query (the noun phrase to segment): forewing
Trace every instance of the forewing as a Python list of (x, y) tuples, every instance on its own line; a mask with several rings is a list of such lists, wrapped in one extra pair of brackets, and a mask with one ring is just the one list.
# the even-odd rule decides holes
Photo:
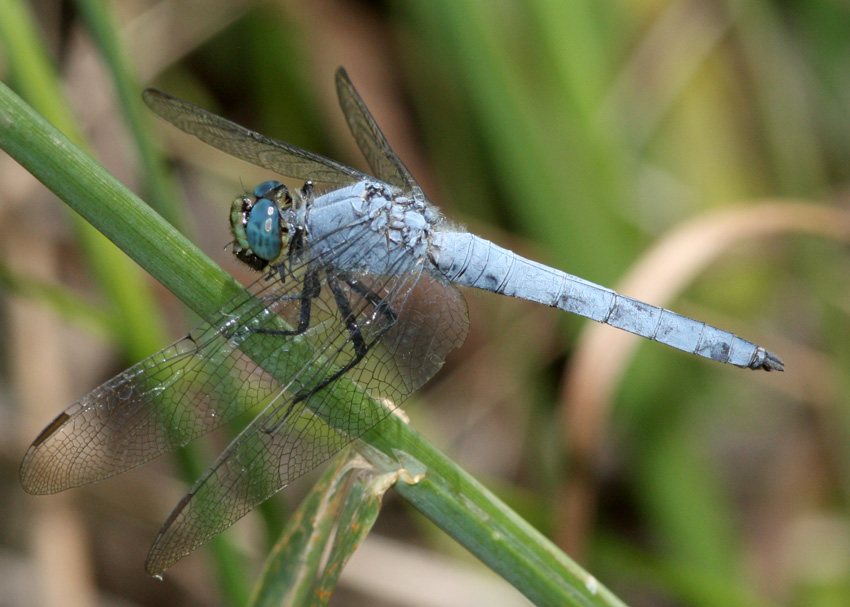
[[(278, 313), (268, 307), (268, 294), (272, 292), (281, 316), (288, 307), (298, 307), (302, 286), (294, 280), (284, 284), (279, 277), (272, 280), (261, 278), (253, 288), (256, 294), (246, 291), (228, 304), (215, 316), (172, 345), (126, 370), (83, 397), (58, 416), (35, 440), (25, 455), (20, 472), (22, 484), (29, 493), (51, 493), (93, 482), (129, 470), (191, 441), (254, 407), (268, 402), (280, 393), (282, 381), (290, 380), (297, 372), (280, 353), (289, 351), (297, 345), (278, 336), (256, 333), (256, 329), (276, 324)], [(243, 349), (250, 337), (250, 344), (259, 350), (264, 341), (273, 341), (279, 350), (277, 358), (247, 355)]]
[(424, 200), (424, 195), (409, 170), (392, 150), (369, 110), (357, 92), (344, 69), (340, 66), (336, 73), (336, 84), (339, 102), (351, 132), (374, 174), (379, 179), (396, 186), (407, 192), (412, 192), (415, 198)]
[(314, 300), (316, 319), (310, 337), (311, 343), (326, 354), (298, 376), (231, 444), (185, 497), (165, 523), (148, 557), (147, 571), (155, 575), (217, 534), (293, 480), (306, 473), (376, 425), (441, 367), (447, 353), (464, 341), (468, 322), (465, 301), (455, 287), (424, 271), (421, 264), (402, 273), (389, 276), (359, 275), (337, 280), (351, 306), (360, 336), (368, 348), (367, 355), (339, 379), (321, 387), (322, 380), (332, 376), (353, 361), (355, 337), (340, 317), (340, 311), (327, 282), (323, 284), (322, 294)]
[[(307, 332), (299, 336), (284, 336), (278, 332), (299, 324), (304, 277), (315, 262), (305, 255), (303, 263), (288, 270), (285, 281), (279, 273), (257, 280), (252, 287), (229, 302), (218, 313), (177, 342), (119, 374), (74, 403), (45, 428), (26, 452), (20, 471), (22, 485), (29, 493), (48, 494), (100, 480), (136, 467), (192, 441), (256, 406), (262, 406), (278, 398), (283, 388), (300, 376), (301, 367), (322, 354), (311, 346), (319, 342), (314, 336), (323, 330), (329, 314), (315, 315)], [(359, 226), (349, 226), (355, 235)]]
[(183, 131), (232, 156), (283, 175), (299, 179), (335, 184), (347, 184), (369, 178), (369, 176), (343, 164), (290, 144), (268, 137), (234, 123), (195, 105), (154, 89), (146, 89), (143, 94), (144, 101), (158, 115)]

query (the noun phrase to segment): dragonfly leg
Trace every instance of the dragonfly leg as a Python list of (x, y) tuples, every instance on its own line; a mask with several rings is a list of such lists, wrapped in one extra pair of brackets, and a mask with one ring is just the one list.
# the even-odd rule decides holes
[[(286, 336), (291, 336), (300, 335), (307, 331), (310, 323), (313, 299), (319, 296), (321, 291), (321, 285), (319, 281), (317, 271), (311, 271), (306, 276), (304, 280), (304, 287), (300, 296), (300, 304), (299, 319), (297, 327), (292, 330), (285, 330), (256, 328), (248, 329), (250, 332), (273, 335)], [(268, 301), (277, 300), (274, 296), (269, 296)]]
[(357, 364), (365, 355), (368, 348), (348, 298), (342, 291), (336, 278), (329, 277), (328, 285), (332, 292), (343, 321), (351, 337), (353, 348), (355, 353), (354, 364)]
[[(382, 298), (372, 291), (345, 276), (328, 276), (328, 285), (333, 295), (345, 325), (350, 334), (354, 352), (354, 357), (316, 387), (312, 387), (297, 396), (294, 402), (299, 402), (305, 398), (336, 380), (359, 363), (365, 356), (370, 348), (382, 338), (396, 320), (396, 316)], [(350, 301), (339, 285), (339, 278), (347, 283), (353, 290), (373, 304), (390, 322), (378, 330), (371, 343), (367, 343), (353, 311)]]
[[(346, 276), (329, 276), (327, 284), (331, 291), (343, 321), (350, 335), (354, 354), (353, 358), (339, 368), (330, 376), (322, 380), (316, 385), (308, 385), (295, 393), (288, 405), (286, 411), (274, 427), (267, 428), (263, 431), (270, 434), (275, 433), (286, 424), (289, 417), (295, 409), (297, 404), (306, 400), (342, 376), (359, 363), (366, 355), (370, 347), (379, 341), (397, 319), (396, 315), (379, 295)], [(339, 280), (346, 282), (353, 290), (375, 306), (377, 310), (390, 321), (378, 331), (371, 343), (367, 343), (356, 318), (349, 299), (340, 287)]]
[(362, 284), (356, 279), (346, 274), (341, 276), (341, 279), (359, 295), (375, 306), (377, 312), (383, 315), (391, 326), (397, 321), (397, 316), (390, 306), (386, 299)]
[[(328, 276), (328, 283), (346, 327), (349, 332), (355, 356), (317, 386), (304, 391), (295, 398), (293, 402), (299, 402), (337, 379), (358, 364), (366, 355), (369, 349), (383, 337), (397, 319), (395, 314), (380, 296), (355, 281), (350, 282), (345, 277)], [(341, 288), (338, 281), (340, 278), (371, 303), (376, 306), (376, 311), (380, 311), (390, 322), (378, 330), (370, 343), (366, 342), (348, 298)], [(352, 283), (357, 284), (356, 288)]]

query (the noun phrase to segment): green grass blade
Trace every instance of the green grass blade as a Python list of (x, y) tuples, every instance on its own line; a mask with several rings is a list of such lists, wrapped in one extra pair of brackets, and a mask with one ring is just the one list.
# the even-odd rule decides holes
[(138, 93), (140, 87), (131, 63), (119, 37), (120, 30), (115, 24), (110, 5), (100, 0), (77, 0), (76, 4), (81, 12), (108, 68), (123, 112), (129, 125), (146, 178), (151, 206), (173, 225), (180, 227), (183, 223), (177, 201), (174, 182), (166, 167), (164, 159), (153, 141), (151, 124), (152, 118), (147, 112)]
[[(157, 309), (139, 272), (99, 234), (84, 222), (75, 221), (74, 228), (100, 286), (111, 301), (114, 312), (106, 316), (113, 336), (130, 358), (140, 359), (154, 351), (167, 339), (155, 310)], [(0, 1), (0, 34), (14, 80), (23, 94), (41, 114), (46, 117), (79, 146), (86, 146), (59, 85), (57, 76), (43, 42), (26, 7), (17, 0)]]
[(334, 541), (341, 510), (346, 506), (350, 475), (356, 470), (350, 464), (352, 451), (349, 447), (336, 456), (333, 461), (293, 514), (269, 555), (250, 603), (252, 607), (269, 607), (286, 604), (297, 605), (307, 604), (315, 594), (315, 588), (323, 563), (328, 544)]

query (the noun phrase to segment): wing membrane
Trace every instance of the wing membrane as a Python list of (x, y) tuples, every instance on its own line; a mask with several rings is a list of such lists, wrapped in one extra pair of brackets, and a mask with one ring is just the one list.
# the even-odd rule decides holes
[(158, 456), (171, 451), (211, 431), (277, 394), (280, 386), (260, 366), (237, 347), (237, 340), (229, 339), (223, 329), (237, 315), (243, 324), (254, 323), (263, 310), (262, 302), (247, 294), (222, 311), (215, 323), (205, 323), (162, 351), (138, 363), (86, 395), (57, 417), (29, 448), (21, 466), (21, 482), (28, 492), (38, 494), (51, 493), (97, 481), (134, 468)]
[[(375, 425), (440, 368), (447, 353), (465, 339), (467, 320), (465, 302), (455, 287), (427, 273), (420, 264), (386, 276), (344, 274), (331, 265), (319, 267), (309, 255), (284, 274), (258, 280), (253, 288), (178, 342), (122, 373), (78, 401), (57, 418), (29, 448), (21, 468), (23, 486), (32, 493), (49, 493), (98, 480), (130, 469), (185, 444), (251, 409), (260, 412), (181, 501), (159, 535), (149, 558), (148, 571), (156, 574), (231, 524), (294, 479), (306, 473)], [(303, 282), (309, 272), (319, 277), (319, 294), (311, 299), (310, 322), (301, 335), (280, 335), (279, 330), (297, 326), (300, 319)], [(366, 224), (344, 227), (353, 237), (336, 255), (355, 260), (359, 231), (372, 229)], [(336, 296), (348, 301), (356, 332), (343, 319)], [(357, 340), (366, 345), (365, 356), (358, 357)], [(344, 369), (347, 373), (327, 383)]]
[[(218, 313), (172, 345), (142, 361), (93, 390), (60, 414), (36, 439), (26, 453), (21, 468), (21, 481), (26, 491), (36, 494), (48, 494), (100, 480), (136, 467), (192, 441), (253, 408), (278, 398), (282, 387), (296, 381), (301, 370), (291, 362), (297, 359), (312, 361), (319, 356), (318, 347), (327, 347), (319, 336), (328, 322), (329, 310), (314, 315), (314, 322), (303, 335), (282, 337), (266, 331), (290, 328), (298, 324), (303, 277), (314, 262), (307, 255), (285, 282), (279, 274), (258, 279), (250, 288), (223, 307)], [(369, 226), (346, 226), (355, 235)], [(317, 350), (310, 357), (305, 348)]]
[(340, 67), (336, 73), (336, 84), (339, 102), (351, 132), (376, 177), (401, 189), (406, 192), (412, 192), (415, 198), (424, 201), (424, 195), (409, 170), (392, 150), (369, 110), (354, 87), (345, 70)]
[(371, 178), (363, 173), (336, 161), (250, 130), (204, 109), (155, 89), (147, 89), (143, 94), (144, 101), (158, 115), (183, 131), (232, 156), (283, 175), (299, 179), (343, 185)]
[[(373, 427), (438, 370), (448, 352), (462, 343), (466, 335), (467, 317), (465, 301), (455, 287), (417, 268), (410, 272), (386, 277), (356, 276), (356, 289), (343, 281), (345, 294), (352, 302), (352, 310), (369, 351), (341, 380), (314, 390), (306, 389), (350, 363), (354, 338), (338, 317), (339, 313), (325, 283), (322, 294), (314, 301), (321, 302), (314, 340), (326, 354), (296, 382), (299, 387), (285, 390), (267, 406), (199, 479), (162, 528), (148, 558), (147, 571), (155, 575), (227, 527), (296, 478), (309, 471)], [(323, 320), (337, 315), (333, 322)], [(364, 296), (364, 291), (377, 297)]]

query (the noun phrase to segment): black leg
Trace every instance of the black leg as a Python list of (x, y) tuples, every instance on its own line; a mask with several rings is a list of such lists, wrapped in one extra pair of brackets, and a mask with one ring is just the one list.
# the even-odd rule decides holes
[(345, 280), (357, 293), (365, 297), (372, 303), (379, 302), (375, 305), (392, 321), (379, 329), (372, 341), (367, 344), (351, 307), (350, 301), (340, 288), (337, 277), (328, 275), (328, 285), (332, 292), (343, 321), (350, 334), (355, 355), (351, 360), (341, 367), (333, 374), (314, 387), (309, 387), (299, 392), (293, 400), (293, 404), (301, 401), (333, 382), (359, 363), (365, 356), (370, 348), (382, 338), (396, 320), (396, 316), (385, 302), (376, 294), (361, 285), (355, 286)]
[(355, 292), (375, 306), (377, 312), (383, 315), (391, 326), (397, 321), (397, 316), (384, 298), (367, 287), (361, 284), (357, 279), (345, 274), (339, 277), (350, 286)]
[[(359, 363), (366, 355), (371, 347), (381, 339), (397, 320), (397, 316), (382, 297), (347, 274), (327, 275), (328, 285), (332, 293), (343, 322), (348, 330), (355, 356), (328, 377), (321, 380), (315, 385), (306, 386), (295, 393), (289, 403), (286, 411), (275, 426), (264, 430), (267, 433), (274, 433), (285, 424), (297, 404), (306, 400), (342, 376)], [(365, 341), (361, 328), (353, 311), (351, 303), (339, 284), (340, 279), (344, 282), (356, 293), (368, 301), (388, 322), (382, 326), (369, 344)], [(305, 315), (304, 308), (302, 306), (302, 321)], [(309, 309), (305, 316), (309, 322)], [(305, 294), (310, 289), (305, 287)], [(315, 282), (318, 288), (317, 276)]]
[(336, 278), (328, 277), (328, 285), (332, 292), (343, 321), (351, 337), (353, 347), (355, 354), (355, 360), (359, 362), (365, 355), (367, 351), (367, 346), (360, 327), (352, 310), (350, 301), (342, 291)]
[[(272, 428), (264, 430), (268, 433), (274, 433), (284, 425), (297, 404), (304, 401), (343, 375), (359, 363), (367, 354), (369, 347), (378, 341), (392, 325), (391, 323), (381, 329), (370, 345), (366, 343), (351, 306), (349, 299), (340, 287), (337, 277), (328, 275), (328, 285), (333, 295), (343, 321), (350, 335), (355, 356), (330, 376), (322, 380), (315, 386), (307, 386), (295, 393), (280, 421)], [(371, 298), (361, 291), (362, 287), (355, 287), (345, 280), (355, 291), (373, 304), (380, 298), (370, 290)], [(392, 313), (392, 323), (396, 316)]]
[[(248, 330), (252, 332), (271, 335), (288, 336), (301, 335), (309, 328), (313, 299), (319, 296), (321, 289), (317, 271), (311, 271), (305, 276), (304, 283), (304, 287), (300, 296), (301, 303), (300, 304), (299, 321), (297, 327), (292, 330), (287, 330), (265, 329), (261, 328)], [(274, 297), (270, 297), (269, 300), (274, 300)]]

